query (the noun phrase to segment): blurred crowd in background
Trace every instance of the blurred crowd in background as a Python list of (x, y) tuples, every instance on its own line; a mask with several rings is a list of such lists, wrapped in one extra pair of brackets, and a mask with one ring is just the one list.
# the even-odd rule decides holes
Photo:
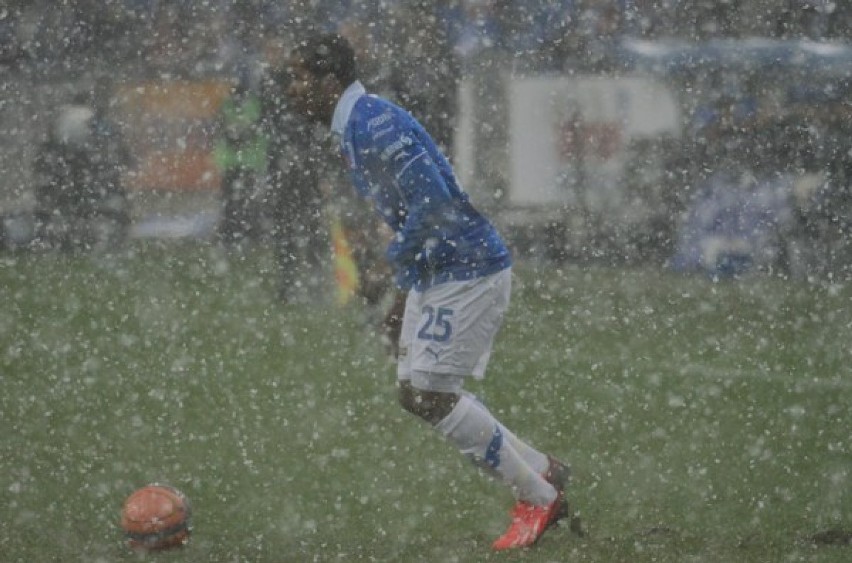
[(831, 0), (437, 0), (428, 3), (406, 0), (304, 0), (284, 3), (277, 0), (211, 0), (200, 2), (184, 0), (8, 0), (0, 13), (0, 59), (6, 65), (77, 67), (97, 62), (134, 66), (133, 72), (170, 72), (183, 75), (221, 69), (250, 53), (264, 51), (269, 40), (288, 39), (313, 26), (330, 30), (346, 25), (361, 26), (378, 43), (389, 46), (395, 29), (410, 8), (429, 9), (456, 54), (463, 58), (482, 48), (496, 48), (519, 54), (551, 52), (550, 65), (563, 68), (567, 65), (587, 66), (606, 56), (607, 42), (625, 35), (653, 39), (677, 37), (699, 41), (715, 37), (764, 37), (824, 39), (847, 39), (852, 25), (852, 5)]
[[(121, 142), (121, 129), (128, 135), (128, 124), (110, 125), (110, 99), (121, 84), (155, 81), (218, 79), (228, 85), (225, 90), (204, 90), (218, 101), (214, 146), (209, 147), (219, 174), (223, 211), (217, 232), (225, 245), (261, 237), (268, 231), (276, 233), (283, 277), (299, 263), (320, 261), (314, 239), (329, 223), (321, 218), (324, 185), (334, 182), (333, 162), (312, 141), (319, 135), (288, 113), (281, 95), (286, 78), (281, 71), (286, 55), (299, 37), (312, 30), (336, 31), (348, 37), (358, 51), (366, 82), (377, 92), (400, 102), (422, 121), (451, 155), (457, 120), (457, 84), (466, 77), (494, 73), (492, 64), (522, 72), (609, 74), (626, 70), (618, 47), (627, 39), (694, 42), (755, 37), (846, 43), (852, 36), (852, 2), (825, 0), (326, 0), (281, 1), (275, 0), (9, 0), (0, 6), (0, 91), (10, 94), (0, 101), (0, 113), (27, 111), (9, 104), (16, 90), (19, 101), (27, 99), (20, 84), (50, 100), (62, 83), (74, 82), (63, 103), (77, 108), (76, 118), (92, 124), (100, 161), (91, 165), (105, 177), (102, 188), (89, 188), (111, 202), (106, 207), (125, 231), (131, 215), (120, 180), (109, 174), (109, 166), (131, 167), (135, 158)], [(838, 87), (816, 93), (819, 107), (768, 117), (756, 108), (758, 96), (721, 78), (701, 82), (706, 103), (693, 103), (685, 139), (646, 149), (665, 153), (658, 183), (660, 219), (643, 235), (656, 259), (677, 253), (678, 227), (703, 185), (732, 184), (793, 169), (800, 175), (819, 172), (823, 177), (808, 188), (799, 187), (800, 197), (820, 203), (804, 203), (795, 210), (813, 236), (844, 238), (849, 228), (843, 215), (852, 179), (852, 129), (848, 96), (849, 76), (841, 77)], [(50, 181), (78, 156), (62, 155), (71, 137), (55, 124), (40, 127), (38, 148), (20, 153), (34, 172), (36, 203), (47, 224), (57, 195)], [(847, 256), (833, 247), (824, 270), (836, 270)], [(356, 239), (374, 236), (349, 228), (355, 254), (364, 251)], [(15, 126), (4, 125), (7, 140), (26, 119), (18, 119)], [(338, 212), (352, 226), (367, 220)], [(5, 187), (3, 192), (17, 194), (28, 186)], [(781, 250), (771, 260), (790, 262)], [(751, 76), (751, 86), (760, 89), (760, 76)], [(65, 127), (73, 128), (74, 116), (65, 115)], [(692, 259), (680, 253), (682, 267)], [(719, 170), (730, 176), (722, 182)]]

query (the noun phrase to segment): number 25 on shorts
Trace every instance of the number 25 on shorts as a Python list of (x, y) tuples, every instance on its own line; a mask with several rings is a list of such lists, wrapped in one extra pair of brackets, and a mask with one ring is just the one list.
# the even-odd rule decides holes
[(439, 342), (445, 342), (449, 340), (452, 334), (452, 329), (451, 318), (453, 314), (453, 310), (449, 308), (440, 307), (436, 309), (428, 305), (423, 307), (422, 311), (423, 323), (417, 334), (418, 339)]

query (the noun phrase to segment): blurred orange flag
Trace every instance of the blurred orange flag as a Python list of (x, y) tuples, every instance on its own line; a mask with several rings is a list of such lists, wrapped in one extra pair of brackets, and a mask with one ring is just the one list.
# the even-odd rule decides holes
[(331, 225), (331, 234), (334, 257), (334, 271), (336, 283), (336, 301), (339, 306), (346, 305), (356, 293), (359, 283), (359, 278), (357, 266), (353, 258), (352, 250), (343, 227), (338, 217), (333, 217)]

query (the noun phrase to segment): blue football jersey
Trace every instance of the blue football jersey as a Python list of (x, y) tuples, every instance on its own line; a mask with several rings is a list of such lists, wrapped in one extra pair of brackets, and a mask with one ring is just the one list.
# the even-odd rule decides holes
[(512, 265), (510, 253), (491, 222), (473, 207), (468, 196), (459, 186), (450, 164), (421, 125), (405, 110), (385, 99), (366, 93), (360, 83), (356, 82), (348, 88), (337, 105), (331, 129), (340, 135), (341, 149), (354, 185), (359, 194), (371, 201), (375, 210), (395, 233), (386, 253), (387, 258), (396, 271), (396, 283), (402, 289), (422, 290), (447, 281), (470, 279), (495, 273)]

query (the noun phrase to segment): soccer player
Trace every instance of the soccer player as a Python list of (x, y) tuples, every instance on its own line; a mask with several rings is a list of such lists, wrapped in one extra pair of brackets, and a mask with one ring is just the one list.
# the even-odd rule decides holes
[[(314, 36), (293, 49), (290, 62), (291, 80), (287, 92), (295, 108), (309, 118), (330, 125), (332, 132), (339, 136), (341, 150), (356, 190), (371, 202), (374, 209), (395, 233), (385, 254), (395, 271), (399, 293), (385, 320), (398, 363), (397, 373), (400, 405), (429, 423), (467, 456), (509, 485), (516, 499), (509, 528), (492, 546), (496, 550), (524, 547), (534, 544), (550, 526), (570, 514), (565, 494), (569, 471), (568, 466), (528, 445), (499, 422), (474, 396), (462, 389), (466, 377), (483, 378), (494, 339), (509, 303), (512, 259), (506, 246), (489, 220), (477, 211), (459, 186), (450, 165), (423, 127), (405, 110), (384, 99), (367, 93), (358, 78), (353, 50), (346, 40), (336, 34)], [(578, 519), (573, 521), (571, 529), (580, 532)]]

